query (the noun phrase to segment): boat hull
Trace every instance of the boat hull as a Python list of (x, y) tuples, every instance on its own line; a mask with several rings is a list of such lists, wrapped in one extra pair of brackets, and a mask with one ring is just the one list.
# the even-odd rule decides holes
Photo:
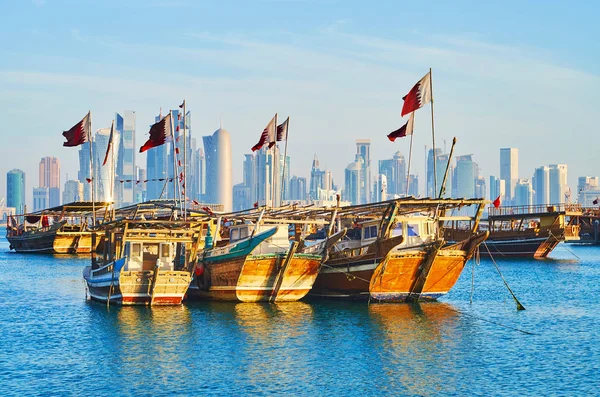
[(546, 258), (558, 244), (560, 240), (553, 237), (531, 237), (522, 239), (507, 239), (503, 240), (497, 239), (488, 239), (480, 249), (480, 256), (485, 257), (515, 257)]
[(84, 268), (84, 278), (87, 285), (89, 296), (93, 300), (105, 303), (124, 305), (177, 305), (181, 304), (190, 284), (191, 278), (190, 272), (184, 271), (160, 270), (156, 272), (150, 271), (129, 271), (111, 272), (94, 276), (91, 275), (91, 267)]
[(53, 230), (34, 233), (27, 233), (16, 236), (7, 236), (10, 246), (15, 252), (22, 253), (55, 254), (84, 254), (92, 252), (92, 232), (62, 232)]
[(205, 263), (201, 275), (196, 275), (190, 286), (187, 298), (194, 299), (194, 298), (243, 302), (272, 302), (295, 301), (302, 299), (310, 290), (317, 277), (322, 256), (309, 254), (296, 254), (287, 262), (285, 254), (265, 254), (263, 255), (249, 255), (245, 258), (237, 258), (215, 263)]

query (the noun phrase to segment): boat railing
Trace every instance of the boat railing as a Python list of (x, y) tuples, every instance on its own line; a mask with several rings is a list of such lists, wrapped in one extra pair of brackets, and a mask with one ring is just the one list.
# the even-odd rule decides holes
[(494, 208), (493, 207), (488, 209), (489, 216), (499, 216), (522, 215), (530, 215), (547, 213), (566, 212), (576, 213), (581, 211), (581, 205), (577, 204), (572, 204), (561, 203), (557, 204), (543, 204), (519, 206), (509, 206)]

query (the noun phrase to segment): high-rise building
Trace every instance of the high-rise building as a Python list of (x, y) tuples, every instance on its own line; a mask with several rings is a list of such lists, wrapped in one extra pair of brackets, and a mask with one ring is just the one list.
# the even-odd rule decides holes
[(49, 199), (44, 208), (57, 206), (60, 205), (60, 164), (58, 159), (54, 157), (43, 157), (39, 164), (39, 187), (44, 187), (48, 188)]
[(25, 213), (25, 202), (26, 198), (25, 189), (25, 174), (22, 170), (18, 169), (14, 169), (7, 172), (7, 198), (6, 203), (7, 207), (15, 208), (17, 214), (21, 214)]
[(371, 169), (370, 144), (370, 140), (365, 139), (356, 140), (357, 150), (357, 155), (362, 159), (361, 178), (361, 203), (367, 203), (370, 201), (371, 197), (370, 191), (371, 187)]
[(506, 195), (506, 201), (512, 202), (514, 195), (514, 191), (518, 178), (518, 148), (500, 148), (500, 179), (505, 181)]
[[(116, 202), (118, 207), (118, 195), (114, 193), (120, 190), (121, 181), (116, 172), (118, 162), (117, 160), (120, 144), (120, 133), (115, 129), (113, 136), (113, 141), (109, 155), (106, 158), (106, 153), (109, 144), (111, 128), (102, 128), (97, 130), (95, 136), (94, 147), (95, 151), (94, 156), (94, 171), (95, 189), (95, 201)], [(107, 164), (103, 164), (105, 156)]]
[(533, 204), (538, 205), (543, 205), (550, 204), (550, 170), (548, 166), (543, 166), (535, 169), (532, 179), (532, 186), (534, 193)]
[(197, 199), (204, 202), (204, 197), (206, 193), (206, 165), (204, 151), (201, 147), (196, 153), (197, 171)]
[(419, 188), (418, 177), (419, 176), (410, 174), (408, 180), (408, 196), (417, 197), (419, 197)]
[(505, 181), (500, 179), (495, 176), (491, 175), (490, 178), (490, 192), (489, 199), (493, 201), (497, 198), (500, 198), (501, 203), (506, 203), (505, 200), (506, 189), (505, 188)]
[[(594, 192), (594, 194), (598, 191), (599, 183), (599, 177), (584, 176), (578, 178), (578, 186), (577, 190), (578, 194), (578, 203), (582, 204), (585, 202), (589, 192)], [(590, 204), (584, 204), (587, 206)]]
[(133, 204), (135, 199), (136, 178), (135, 169), (135, 153), (136, 149), (135, 144), (136, 115), (134, 111), (123, 111), (125, 112), (115, 114), (115, 128), (120, 134), (120, 142), (117, 162), (116, 173), (118, 177), (124, 183), (118, 183), (116, 187), (117, 193), (117, 199), (116, 201), (118, 206), (124, 206)]
[(233, 192), (232, 175), (232, 161), (230, 137), (229, 133), (223, 128), (220, 128), (214, 132), (212, 136), (204, 136), (203, 140), (206, 159), (206, 166), (207, 176), (206, 180), (207, 196), (207, 202), (213, 204), (222, 204), (226, 213), (232, 210), (232, 196)]
[(363, 173), (363, 158), (357, 154), (355, 161), (348, 165), (345, 170), (345, 186), (343, 199), (350, 202), (353, 205), (362, 204), (362, 194), (365, 192), (362, 188), (361, 177)]
[(83, 185), (80, 181), (76, 180), (68, 180), (65, 184), (62, 199), (64, 204), (75, 202), (84, 201)]
[[(453, 179), (452, 177), (454, 173), (452, 165), (448, 166), (449, 158), (449, 154), (441, 154), (436, 157), (437, 188), (438, 190), (436, 197), (440, 196), (440, 191), (442, 191), (441, 197), (451, 197), (453, 189)], [(447, 166), (448, 168), (448, 173), (444, 181), (445, 176)]]
[[(90, 145), (91, 143), (93, 151), (96, 151), (94, 142), (88, 142), (81, 144), (78, 152), (79, 156), (79, 163), (78, 180), (83, 184), (84, 188), (84, 201), (92, 201), (92, 183), (96, 184), (97, 179), (92, 180), (91, 175), (91, 168)], [(98, 189), (94, 188), (94, 197), (97, 190)]]
[(479, 176), (475, 179), (475, 183), (474, 196), (476, 198), (485, 198), (486, 196), (486, 184), (485, 179), (483, 176)]
[(515, 187), (515, 194), (514, 205), (521, 206), (529, 206), (533, 204), (533, 190), (531, 182), (529, 179), (519, 179)]
[(406, 178), (407, 176), (406, 165), (404, 157), (398, 150), (394, 155), (392, 159), (379, 160), (379, 174), (382, 174), (386, 176), (387, 182), (388, 194), (393, 197), (394, 196), (401, 197), (406, 195)]
[(438, 162), (435, 163), (436, 164), (435, 171), (438, 177), (439, 178), (434, 178), (434, 163), (435, 159), (442, 154), (442, 150), (439, 148), (435, 148), (435, 155), (433, 149), (428, 150), (427, 163), (426, 188), (426, 193), (428, 197), (433, 198), (437, 198), (439, 194), (440, 186), (436, 181), (440, 179), (439, 176), (444, 174), (444, 169), (440, 170), (438, 166)]
[(556, 204), (565, 203), (568, 192), (567, 177), (567, 164), (555, 164), (553, 165), (549, 165), (550, 204)]
[(323, 179), (324, 171), (320, 170), (319, 161), (315, 152), (314, 156), (311, 169), (310, 177), (309, 200), (317, 200), (317, 193), (318, 189), (323, 187)]
[(456, 156), (456, 166), (454, 170), (454, 192), (453, 196), (459, 198), (475, 198), (475, 165), (472, 160), (472, 155)]
[(386, 175), (382, 174), (379, 174), (377, 180), (377, 181), (374, 186), (374, 196), (375, 202), (379, 202), (387, 200), (388, 197), (387, 192), (387, 179)]
[(307, 182), (305, 177), (298, 177), (294, 175), (290, 181), (290, 193), (289, 200), (296, 201), (303, 201), (307, 199)]
[(33, 189), (33, 211), (39, 211), (44, 209), (49, 208), (49, 187), (38, 187)]

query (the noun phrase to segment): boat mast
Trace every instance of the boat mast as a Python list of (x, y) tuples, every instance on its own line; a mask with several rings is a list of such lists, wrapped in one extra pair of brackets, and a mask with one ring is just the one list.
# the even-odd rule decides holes
[[(410, 175), (410, 171), (412, 155), (413, 139), (414, 133), (411, 132), (410, 142), (409, 155), (408, 167), (407, 171), (406, 182), (405, 196), (408, 197), (409, 185)], [(414, 125), (415, 111), (412, 115), (413, 119), (413, 127)], [(411, 117), (410, 114), (409, 117)]]
[[(286, 121), (286, 127), (285, 125), (286, 130), (284, 155), (284, 159), (282, 175), (281, 180), (281, 189), (280, 202), (280, 206), (283, 202), (284, 194), (284, 186), (285, 174), (287, 159), (287, 155), (289, 124), (289, 116)], [(277, 134), (277, 123), (275, 124), (276, 132)]]
[(433, 168), (434, 190), (434, 195), (437, 191), (437, 183), (436, 160), (436, 151), (435, 140), (434, 117), (434, 100), (432, 84), (432, 71), (431, 67), (429, 72), (430, 76), (430, 81), (431, 103), (431, 116), (432, 138), (433, 162)]
[(183, 170), (183, 196), (182, 201), (183, 199), (182, 207), (186, 208), (183, 214), (184, 221), (188, 220), (187, 219), (187, 201), (186, 197), (187, 183), (187, 148), (186, 125), (186, 101), (184, 98), (183, 103), (183, 140), (184, 138), (183, 146), (184, 156), (183, 154), (184, 159)]
[(93, 151), (93, 140), (92, 127), (91, 118), (92, 120), (91, 109), (89, 112), (90, 117), (88, 119), (88, 132), (89, 134), (88, 139), (90, 150), (90, 172), (91, 194), (92, 203), (93, 217), (93, 226), (97, 225), (96, 224), (95, 200), (95, 188), (94, 190), (95, 180), (93, 170), (94, 170)]

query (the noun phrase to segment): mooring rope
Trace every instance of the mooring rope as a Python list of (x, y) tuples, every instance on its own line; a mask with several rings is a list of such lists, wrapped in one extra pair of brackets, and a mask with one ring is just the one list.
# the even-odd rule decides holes
[(517, 310), (525, 310), (525, 308), (519, 301), (516, 296), (508, 285), (499, 268), (490, 251), (485, 241), (483, 243), (498, 273), (499, 274), (508, 290), (515, 301), (517, 305)]
[(466, 313), (454, 308), (447, 308), (450, 310), (462, 315), (468, 316), (479, 320), (505, 328), (513, 330), (529, 335), (536, 335), (538, 334), (532, 332), (523, 330), (515, 327), (510, 326), (491, 320), (475, 315), (468, 313)]

